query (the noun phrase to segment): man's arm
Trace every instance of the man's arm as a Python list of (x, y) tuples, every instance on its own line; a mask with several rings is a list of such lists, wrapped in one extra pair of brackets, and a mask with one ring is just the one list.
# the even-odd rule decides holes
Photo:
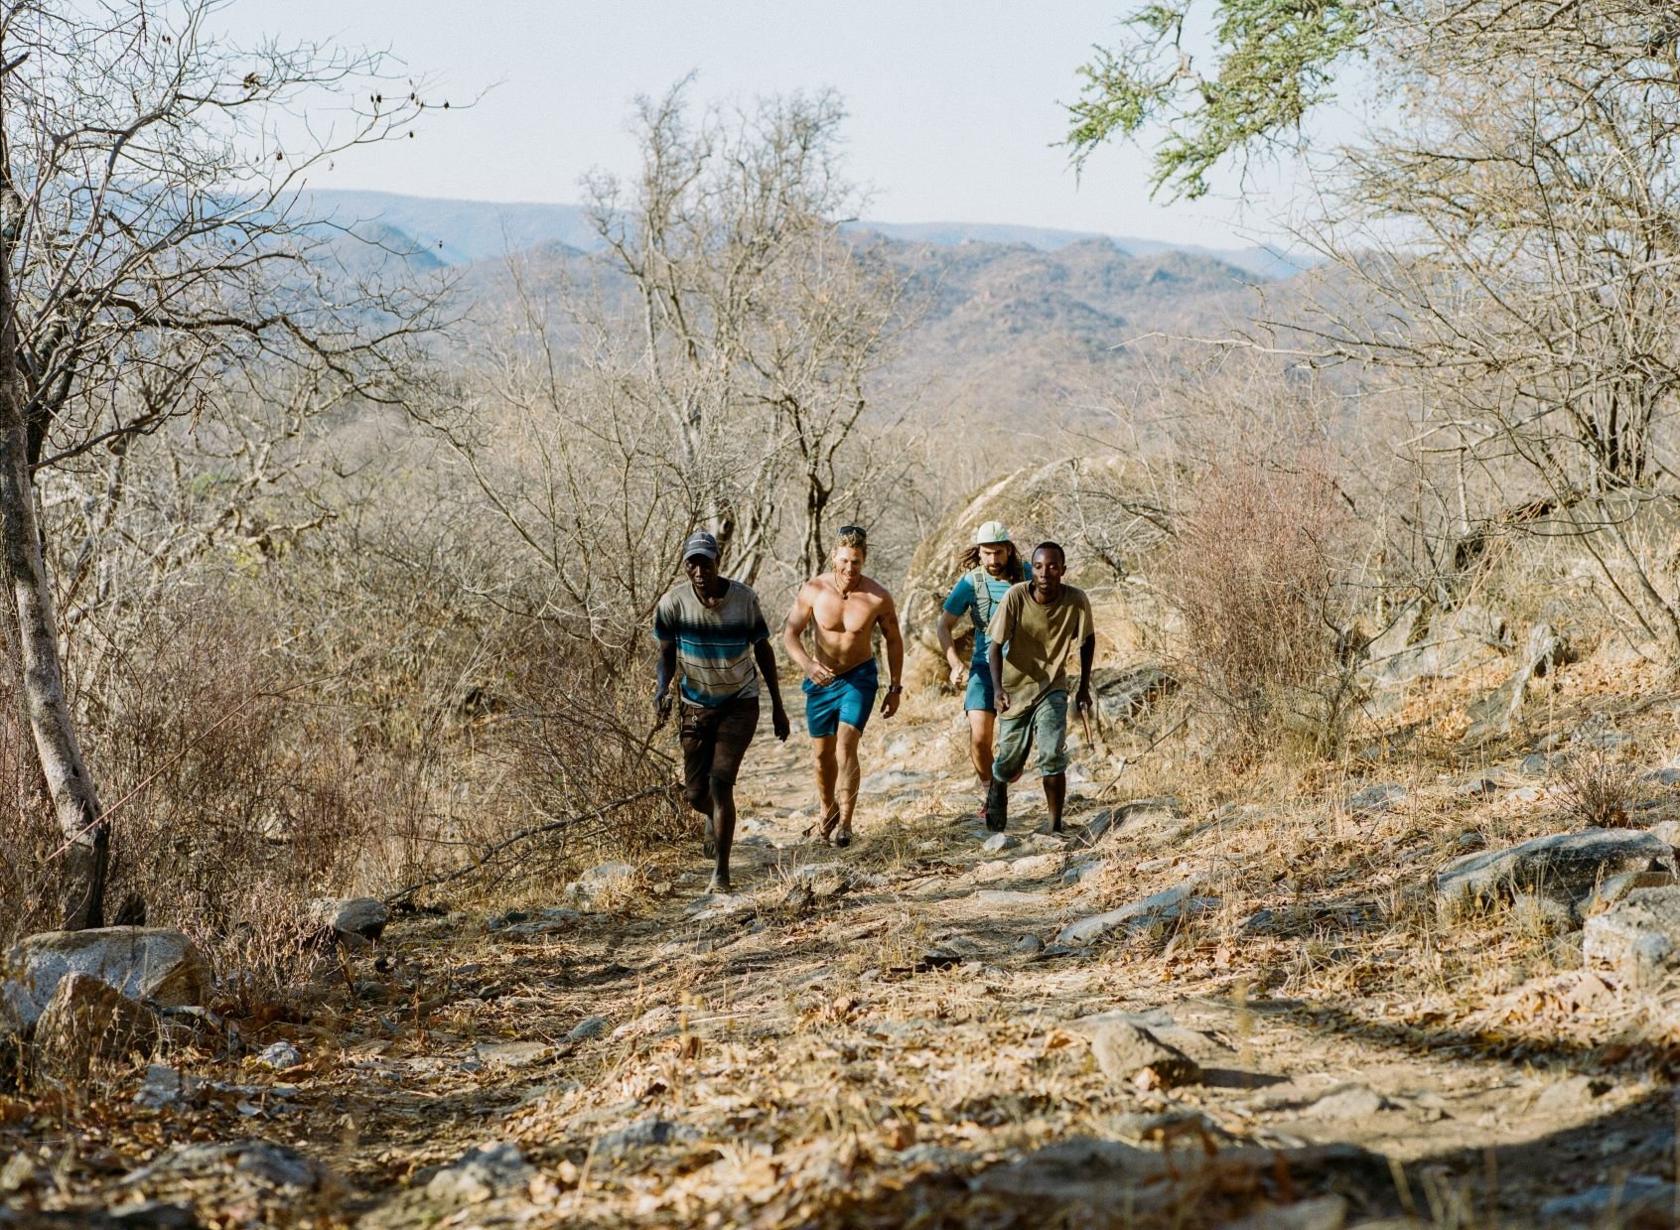
[(776, 660), (769, 639), (766, 637), (755, 642), (753, 648), (756, 664), (771, 698), (773, 727), (776, 738), (784, 742), (790, 734), (790, 723), (779, 690)]
[(1088, 596), (1081, 593), (1083, 636), (1079, 650), (1081, 676), (1075, 699), (1075, 712), (1083, 714), (1091, 709), (1091, 682), (1096, 641), (1093, 616)]
[(939, 642), (950, 672), (950, 681), (953, 686), (960, 685), (966, 668), (955, 646), (953, 635), (954, 628), (960, 616), (947, 610), (942, 610), (935, 626)]
[(659, 653), (656, 670), (656, 689), (654, 699), (654, 705), (657, 722), (662, 723), (669, 715), (671, 704), (669, 689), (676, 672), (677, 648), (675, 641), (660, 641), (659, 646)]
[(1003, 647), (1013, 634), (1015, 614), (1017, 607), (1014, 601), (1017, 591), (1013, 586), (1002, 604), (994, 614), (989, 629), (988, 664), (992, 680), (998, 716), (1005, 714), (1010, 706), (1010, 700), (1003, 683)]
[(1090, 691), (1096, 641), (1095, 634), (1092, 632), (1087, 634), (1081, 643), (1079, 652), (1081, 675), (1075, 699), (1075, 708), (1078, 713), (1086, 713), (1091, 709), (1092, 700)]
[(812, 606), (808, 592), (810, 587), (808, 583), (800, 587), (784, 626), (783, 643), (790, 658), (815, 685), (824, 686), (834, 680), (833, 672), (805, 652), (801, 638), (812, 617)]
[(884, 602), (878, 621), (886, 644), (890, 683), (882, 705), (882, 717), (891, 718), (898, 709), (902, 694), (903, 640), (895, 605), (891, 595), (883, 590)]

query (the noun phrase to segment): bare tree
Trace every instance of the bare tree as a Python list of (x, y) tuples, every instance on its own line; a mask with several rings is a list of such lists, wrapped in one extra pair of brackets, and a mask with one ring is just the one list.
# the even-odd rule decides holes
[(590, 222), (605, 246), (607, 267), (630, 285), (641, 394), (668, 422), (676, 462), (698, 499), (693, 519), (718, 531), (730, 573), (750, 581), (775, 551), (779, 513), (789, 492), (783, 475), (791, 459), (802, 481), (801, 555), (807, 563), (822, 556), (821, 523), (835, 489), (837, 459), (867, 409), (866, 378), (878, 366), (898, 315), (901, 283), (848, 242), (839, 229), (860, 202), (837, 164), (842, 105), (833, 93), (765, 100), (747, 117), (708, 112), (695, 127), (686, 110), (685, 81), (657, 100), (639, 99), (636, 118), (644, 165), (632, 187), (609, 175), (588, 184)]
[[(64, 843), (64, 926), (77, 928), (101, 923), (110, 832), (65, 693), (57, 611), (41, 543), (35, 493), (42, 475), (101, 449), (111, 455), (173, 417), (213, 414), (232, 378), (259, 365), (304, 376), (329, 394), (392, 400), (395, 378), (434, 304), (390, 281), (377, 262), (358, 275), (333, 261), (337, 229), (310, 225), (297, 209), (297, 191), (309, 169), (355, 145), (405, 134), (426, 104), (415, 85), (391, 78), (382, 55), (270, 44), (243, 51), (221, 44), (209, 31), (219, 0), (185, 0), (160, 7), (137, 0), (26, 0), (0, 14), (0, 446), (0, 526), (30, 726)], [(318, 130), (296, 120), (322, 92), (352, 96), (335, 129)]]

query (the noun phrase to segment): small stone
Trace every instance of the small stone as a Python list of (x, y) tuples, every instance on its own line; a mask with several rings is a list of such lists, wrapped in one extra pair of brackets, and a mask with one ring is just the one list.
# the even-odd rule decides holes
[(1175, 887), (1139, 900), (1116, 910), (1078, 920), (1065, 926), (1056, 939), (1058, 944), (1079, 945), (1092, 943), (1116, 931), (1135, 931), (1157, 923), (1174, 921), (1186, 915), (1203, 912), (1216, 906), (1218, 899), (1194, 896), (1194, 882), (1186, 882)]
[(592, 1015), (578, 1022), (566, 1035), (566, 1040), (574, 1043), (596, 1038), (605, 1033), (609, 1023), (606, 1017), (597, 1015)]
[(1099, 870), (1102, 864), (1097, 860), (1090, 860), (1070, 866), (1062, 873), (1062, 881), (1066, 884), (1076, 884)]
[(636, 1149), (690, 1141), (698, 1138), (699, 1134), (694, 1128), (657, 1117), (641, 1120), (626, 1127), (603, 1134), (596, 1142), (595, 1153), (606, 1156), (615, 1156)]
[(1354, 1084), (1337, 1088), (1320, 1097), (1307, 1107), (1305, 1113), (1315, 1118), (1332, 1119), (1363, 1119), (1384, 1110), (1393, 1109), (1395, 1104), (1368, 1086)]
[(1551, 759), (1547, 754), (1535, 752), (1525, 756), (1520, 765), (1520, 771), (1526, 775), (1533, 776), (1543, 776), (1549, 771)]
[(1100, 1069), (1114, 1082), (1135, 1084), (1145, 1088), (1169, 1088), (1201, 1082), (1202, 1076), (1199, 1066), (1181, 1051), (1161, 1041), (1145, 1027), (1117, 1020), (1105, 1022), (1098, 1027), (1091, 1041), (1093, 1055)]
[(194, 1099), (200, 1088), (200, 1081), (173, 1068), (163, 1065), (149, 1065), (144, 1078), (134, 1099), (136, 1105), (150, 1109), (159, 1109), (185, 1104)]
[(1466, 830), (1457, 835), (1456, 844), (1461, 851), (1470, 852), (1484, 849), (1487, 845), (1485, 835), (1475, 830)]
[(1680, 783), (1680, 768), (1667, 766), (1641, 774), (1639, 781), (1666, 786), (1672, 786)]
[(294, 1067), (302, 1062), (302, 1052), (291, 1041), (281, 1040), (270, 1045), (257, 1056), (257, 1062), (271, 1069), (279, 1071)]
[(510, 1142), (497, 1141), (475, 1146), (455, 1162), (432, 1175), (425, 1188), (426, 1196), (439, 1204), (455, 1206), (481, 1203), (526, 1187), (536, 1172), (525, 1160), (518, 1146)]
[(983, 842), (982, 848), (989, 852), (1000, 852), (1013, 849), (1020, 845), (1019, 839), (1012, 834), (1005, 832), (993, 834)]
[(593, 909), (628, 891), (634, 884), (638, 870), (629, 863), (619, 861), (600, 864), (588, 870), (566, 887), (565, 893), (586, 909)]
[(1035, 935), (1024, 935), (1018, 939), (1014, 946), (1014, 951), (1019, 954), (1026, 955), (1033, 955), (1043, 951), (1045, 946), (1043, 940)]
[(1354, 813), (1376, 813), (1390, 810), (1408, 797), (1408, 792), (1404, 787), (1394, 783), (1378, 783), (1361, 789), (1348, 798), (1346, 805), (1348, 811)]
[(510, 1041), (506, 1042), (482, 1042), (475, 1045), (469, 1055), (484, 1067), (515, 1070), (533, 1066), (553, 1056), (553, 1048), (545, 1043), (528, 1041)]

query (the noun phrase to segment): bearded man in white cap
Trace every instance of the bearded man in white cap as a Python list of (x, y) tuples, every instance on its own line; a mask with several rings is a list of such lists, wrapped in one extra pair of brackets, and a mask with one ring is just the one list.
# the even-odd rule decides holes
[[(959, 565), (965, 570), (946, 598), (936, 628), (953, 687), (964, 687), (964, 707), (969, 722), (971, 762), (982, 786), (981, 821), (989, 820), (987, 812), (992, 776), (996, 714), (995, 683), (988, 663), (988, 625), (1012, 585), (1029, 580), (1031, 575), (1003, 523), (991, 519), (978, 527), (972, 544), (959, 559)], [(971, 620), (974, 630), (974, 648), (965, 665), (954, 642), (954, 630), (965, 615)]]

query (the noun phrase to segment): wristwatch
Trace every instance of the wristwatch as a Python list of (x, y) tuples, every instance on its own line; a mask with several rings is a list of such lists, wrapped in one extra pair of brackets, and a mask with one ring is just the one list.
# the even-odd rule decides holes
[(889, 694), (901, 693), (903, 690), (902, 684), (895, 683), (890, 685), (886, 692)]

